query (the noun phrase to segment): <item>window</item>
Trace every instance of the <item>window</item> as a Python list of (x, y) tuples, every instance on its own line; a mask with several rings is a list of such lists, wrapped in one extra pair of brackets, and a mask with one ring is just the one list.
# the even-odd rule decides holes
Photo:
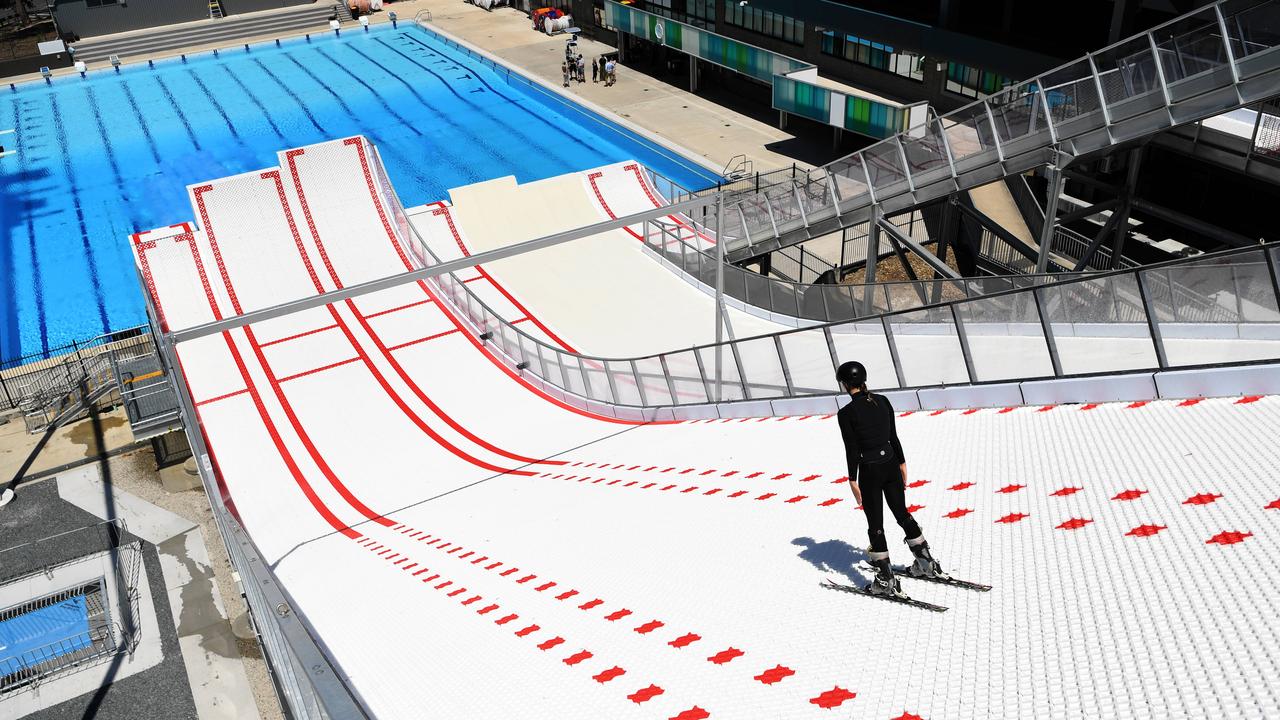
[(724, 0), (725, 22), (729, 25), (743, 28), (797, 45), (804, 45), (804, 23), (788, 16), (740, 4), (735, 0)]
[(682, 3), (677, 0), (646, 0), (640, 7), (649, 12), (697, 27), (714, 30), (714, 0), (688, 0)]
[(97, 7), (114, 5), (118, 4), (118, 0), (86, 0), (86, 7)]
[(825, 54), (890, 72), (917, 81), (923, 81), (923, 57), (912, 52), (897, 50), (890, 46), (833, 30), (822, 30), (821, 35), (821, 51)]
[(973, 98), (994, 93), (1011, 84), (1011, 80), (1000, 75), (954, 62), (947, 62), (947, 69), (946, 90), (962, 95)]

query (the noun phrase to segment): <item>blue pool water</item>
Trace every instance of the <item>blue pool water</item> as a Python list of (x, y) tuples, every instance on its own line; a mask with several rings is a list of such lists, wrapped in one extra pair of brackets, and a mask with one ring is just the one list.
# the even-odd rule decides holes
[(73, 651), (90, 646), (86, 599), (84, 595), (77, 595), (53, 605), (38, 609), (0, 622), (0, 676), (5, 676)]
[(524, 182), (634, 158), (690, 189), (715, 183), (716, 175), (575, 105), (506, 78), (416, 26), (377, 29), (233, 49), (205, 55), (96, 72), (0, 90), (0, 129), (16, 128), (15, 135), (0, 135), (0, 143), (18, 153), (0, 160), (0, 361), (47, 352), (69, 342), (144, 323), (145, 311), (127, 241), (129, 233), (192, 219), (185, 185), (275, 165), (277, 150), (362, 133), (379, 148), (395, 186), (407, 206), (445, 199), (450, 188), (507, 175)]

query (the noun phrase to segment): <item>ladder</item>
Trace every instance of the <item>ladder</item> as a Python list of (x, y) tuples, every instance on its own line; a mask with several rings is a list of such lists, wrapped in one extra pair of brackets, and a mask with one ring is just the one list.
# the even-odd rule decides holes
[(220, 19), (224, 17), (224, 12), (220, 0), (209, 0), (209, 15), (210, 19)]

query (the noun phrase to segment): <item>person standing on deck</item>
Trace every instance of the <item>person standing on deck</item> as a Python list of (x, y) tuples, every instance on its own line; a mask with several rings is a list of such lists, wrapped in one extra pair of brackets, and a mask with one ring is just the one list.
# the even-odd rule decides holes
[(600, 67), (600, 63), (597, 61), (592, 61), (591, 65), (592, 75), (592, 82), (594, 83), (598, 82)]
[(887, 504), (895, 519), (905, 534), (905, 541), (916, 559), (908, 571), (915, 577), (934, 577), (942, 572), (941, 566), (932, 556), (921, 529), (906, 507), (905, 488), (907, 473), (904, 453), (896, 431), (895, 413), (888, 399), (867, 389), (867, 371), (860, 362), (845, 362), (837, 369), (836, 378), (842, 390), (850, 394), (852, 400), (838, 411), (837, 418), (846, 452), (849, 482), (855, 498), (862, 506), (867, 520), (870, 543), (868, 556), (877, 573), (868, 591), (873, 594), (903, 596), (899, 582), (894, 576), (883, 528), (884, 518), (883, 505)]
[(567, 61), (562, 63), (562, 67), (563, 87), (569, 87), (569, 82), (570, 74), (568, 62)]

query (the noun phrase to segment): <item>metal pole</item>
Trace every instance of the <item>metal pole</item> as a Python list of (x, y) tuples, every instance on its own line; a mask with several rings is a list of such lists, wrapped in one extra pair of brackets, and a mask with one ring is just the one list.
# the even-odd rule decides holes
[(1064, 177), (1060, 168), (1055, 164), (1045, 166), (1049, 174), (1048, 195), (1046, 200), (1045, 215), (1041, 230), (1040, 243), (1035, 272), (1037, 274), (1043, 274), (1047, 271), (1057, 219), (1057, 209), (1064, 182)]
[(1044, 335), (1053, 371), (1055, 377), (1062, 377), (1063, 372), (1054, 334), (1051, 325), (1050, 319), (1046, 313), (1041, 295), (1043, 288), (1036, 287), (1031, 290), (1032, 296)]
[(1144, 272), (1135, 272), (1136, 279), (1141, 300), (1152, 340), (1159, 369), (1164, 369), (1168, 367), (1168, 363), (1158, 321), (1156, 316), (1154, 304), (1151, 299), (1146, 285)]
[(961, 350), (967, 373), (970, 383), (974, 383), (978, 382), (971, 351), (964, 325), (957, 310), (957, 305), (953, 303), (949, 306), (953, 320), (957, 333), (957, 337)]
[(887, 315), (881, 315), (881, 322), (890, 354), (899, 388), (906, 388), (907, 384), (902, 366), (895, 339), (889, 323)]
[(715, 219), (717, 243), (716, 242), (717, 261), (715, 272), (715, 283), (716, 289), (714, 318), (715, 322), (715, 402), (720, 402), (722, 398), (723, 343), (724, 323), (723, 289), (724, 275), (723, 271), (725, 259), (724, 254), (724, 244), (721, 232), (723, 227), (723, 210), (724, 200), (722, 195), (718, 195), (716, 202), (716, 212)]
[(872, 314), (874, 286), (879, 253), (880, 227), (878, 222), (881, 212), (878, 205), (873, 205), (868, 228), (868, 239), (865, 264), (864, 265), (864, 315)]

